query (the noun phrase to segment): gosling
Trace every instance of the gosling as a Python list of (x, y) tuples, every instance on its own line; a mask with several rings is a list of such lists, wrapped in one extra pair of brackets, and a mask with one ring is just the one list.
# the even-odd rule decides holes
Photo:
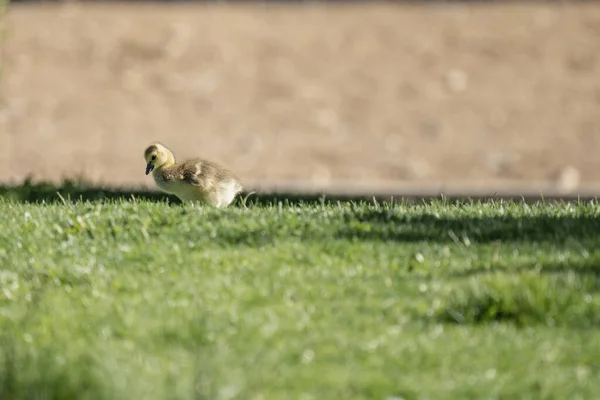
[(183, 202), (193, 202), (203, 205), (210, 205), (220, 208), (228, 206), (243, 189), (239, 180), (230, 170), (214, 162), (202, 159), (187, 160), (178, 164), (175, 162), (175, 158), (172, 152), (162, 144), (156, 142), (149, 145), (144, 152), (144, 156), (146, 163), (146, 176), (151, 172), (158, 188), (164, 192), (177, 196)]

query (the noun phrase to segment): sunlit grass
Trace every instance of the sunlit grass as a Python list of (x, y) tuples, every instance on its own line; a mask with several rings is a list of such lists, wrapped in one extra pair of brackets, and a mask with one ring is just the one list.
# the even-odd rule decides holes
[(28, 204), (0, 202), (0, 341), (0, 399), (265, 399), (570, 398), (593, 398), (600, 390), (599, 370), (600, 350), (600, 236), (600, 207), (597, 203), (530, 206), (510, 203), (393, 205), (353, 204), (254, 206), (212, 210), (148, 201)]

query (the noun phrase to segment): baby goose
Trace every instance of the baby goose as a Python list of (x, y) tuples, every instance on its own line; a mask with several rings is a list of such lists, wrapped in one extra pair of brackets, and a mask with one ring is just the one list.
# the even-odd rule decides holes
[(219, 208), (228, 206), (242, 189), (242, 185), (234, 174), (229, 170), (218, 164), (211, 161), (200, 159), (187, 160), (176, 165), (173, 153), (162, 144), (156, 142), (149, 145), (144, 152), (144, 157), (147, 163), (146, 170), (146, 175), (152, 172), (154, 180), (158, 188), (167, 193), (175, 195), (184, 202), (197, 202), (212, 205)]

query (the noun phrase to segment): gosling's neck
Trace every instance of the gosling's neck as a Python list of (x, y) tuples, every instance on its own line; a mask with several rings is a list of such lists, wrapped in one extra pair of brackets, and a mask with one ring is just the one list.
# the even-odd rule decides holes
[(158, 185), (159, 184), (167, 180), (169, 180), (172, 173), (169, 169), (171, 167), (175, 165), (175, 164), (174, 160), (170, 160), (156, 167), (155, 168), (152, 172), (153, 177), (155, 181)]

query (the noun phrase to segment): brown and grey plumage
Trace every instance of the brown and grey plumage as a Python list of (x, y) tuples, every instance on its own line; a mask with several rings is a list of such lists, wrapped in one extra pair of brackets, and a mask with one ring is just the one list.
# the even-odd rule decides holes
[(147, 163), (146, 170), (146, 176), (151, 172), (158, 188), (167, 193), (175, 195), (184, 202), (198, 202), (204, 204), (208, 204), (218, 207), (227, 207), (242, 190), (242, 186), (237, 177), (228, 169), (212, 161), (201, 159), (192, 159), (176, 164), (174, 154), (163, 145), (155, 142), (148, 146), (143, 154)]

